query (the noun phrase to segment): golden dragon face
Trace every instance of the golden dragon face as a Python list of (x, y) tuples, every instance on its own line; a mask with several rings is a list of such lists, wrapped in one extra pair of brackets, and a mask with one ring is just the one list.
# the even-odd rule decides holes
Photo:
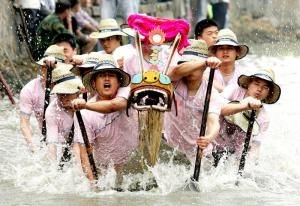
[(147, 110), (151, 108), (162, 111), (166, 111), (171, 109), (171, 105), (173, 96), (173, 87), (170, 78), (166, 75), (163, 74), (158, 71), (154, 70), (150, 70), (137, 74), (132, 78), (131, 87), (130, 101), (133, 107), (138, 110)]

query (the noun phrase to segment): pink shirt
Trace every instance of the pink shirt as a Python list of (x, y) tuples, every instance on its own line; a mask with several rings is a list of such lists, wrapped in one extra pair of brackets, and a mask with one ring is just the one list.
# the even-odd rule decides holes
[(38, 77), (32, 80), (23, 87), (20, 93), (20, 102), (19, 104), (21, 115), (25, 115), (29, 117), (30, 117), (32, 113), (34, 113), (37, 120), (40, 128), (42, 128), (42, 122), (44, 106), (45, 92), (45, 91), (41, 83), (41, 79), (42, 78)]
[[(108, 114), (104, 114), (87, 110), (82, 110), (81, 112), (82, 116), (90, 143), (94, 145), (94, 156), (95, 160), (98, 165), (107, 165), (112, 162), (115, 164), (120, 164), (125, 163), (128, 159), (131, 153), (137, 148), (138, 144), (138, 136), (137, 121), (133, 116), (133, 112), (131, 112), (128, 118), (125, 110), (121, 111), (113, 112)], [(81, 133), (77, 120), (75, 120), (74, 140), (79, 143), (83, 143), (83, 139)], [(121, 88), (118, 90), (123, 89), (123, 91), (118, 93), (118, 97), (122, 97), (127, 98), (129, 94), (130, 89)], [(90, 102), (94, 102), (98, 101), (98, 96), (91, 98)]]
[[(235, 68), (235, 69), (231, 77), (226, 81), (221, 72), (219, 71), (221, 70), (216, 69), (214, 75), (214, 81), (216, 81), (220, 83), (220, 84), (226, 88), (227, 86), (232, 85), (237, 85), (237, 83), (238, 79), (241, 74), (246, 74), (247, 72), (247, 70), (236, 65)], [(207, 74), (209, 73), (210, 69), (205, 70), (206, 75)]]
[[(196, 153), (196, 138), (199, 137), (201, 122), (203, 111), (206, 92), (207, 86), (207, 81), (203, 80), (195, 96), (188, 96), (188, 91), (186, 86), (181, 79), (175, 86), (175, 96), (177, 103), (178, 110), (178, 114), (176, 117), (175, 110), (175, 105), (172, 105), (172, 109), (170, 112), (166, 112), (164, 121), (165, 127), (164, 135), (167, 140), (167, 143), (171, 146), (177, 148), (182, 152), (186, 154), (189, 158), (193, 158)], [(220, 114), (221, 107), (221, 103), (219, 93), (212, 87), (212, 92), (210, 100), (209, 113), (213, 113)]]
[(73, 114), (75, 113), (66, 110), (60, 106), (59, 107), (58, 103), (56, 98), (55, 100), (51, 102), (49, 106), (47, 108), (45, 116), (46, 120), (47, 134), (47, 143), (56, 143), (63, 144), (66, 142), (66, 138), (68, 138), (69, 133), (70, 133), (73, 122)]
[[(135, 74), (141, 73), (140, 72), (139, 63), (139, 59), (135, 50), (135, 53), (125, 61), (124, 66), (124, 71), (125, 71), (131, 75), (132, 78)], [(160, 60), (157, 66), (157, 69), (162, 72), (163, 72), (167, 64), (168, 59), (170, 52), (170, 47), (168, 46), (163, 45), (161, 48), (163, 49), (159, 52), (159, 60)], [(153, 65), (144, 59), (143, 60), (142, 62), (144, 71), (145, 71), (149, 70), (153, 68)], [(177, 63), (180, 57), (176, 50), (173, 59), (172, 60), (170, 64), (170, 66), (174, 66), (178, 64)]]
[[(221, 128), (220, 131), (219, 136), (215, 139), (214, 143), (215, 147), (221, 150), (225, 148), (230, 151), (234, 152), (241, 153), (246, 135), (246, 133), (237, 126), (229, 123), (224, 120), (224, 118), (221, 118), (220, 123)], [(256, 121), (259, 126), (259, 133), (256, 135), (252, 135), (250, 143), (250, 146), (254, 141), (259, 143), (262, 141), (269, 126), (270, 120), (267, 111), (263, 106), (258, 114), (256, 118)], [(238, 101), (242, 100), (245, 96), (246, 90), (236, 85), (232, 85), (226, 89), (220, 94), (229, 101), (237, 100)]]

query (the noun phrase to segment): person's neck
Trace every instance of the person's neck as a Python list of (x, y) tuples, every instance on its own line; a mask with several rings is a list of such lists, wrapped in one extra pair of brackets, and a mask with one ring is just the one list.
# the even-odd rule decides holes
[(222, 62), (221, 68), (220, 66), (219, 70), (222, 74), (224, 76), (228, 76), (232, 75), (235, 69), (234, 61), (233, 63), (229, 63), (223, 64)]
[(111, 100), (116, 97), (114, 96), (110, 97), (106, 96), (105, 97), (98, 94), (98, 100), (100, 101), (107, 100)]
[(188, 91), (188, 95), (191, 96), (195, 96), (200, 86), (202, 81), (200, 80), (185, 80), (185, 83), (187, 87)]

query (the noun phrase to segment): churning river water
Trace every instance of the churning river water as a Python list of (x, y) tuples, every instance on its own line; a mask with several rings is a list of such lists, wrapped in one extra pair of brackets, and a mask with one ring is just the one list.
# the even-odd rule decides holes
[[(281, 99), (274, 105), (268, 106), (271, 118), (271, 124), (266, 138), (262, 145), (260, 157), (258, 166), (246, 160), (245, 175), (240, 180), (239, 186), (235, 185), (237, 175), (237, 165), (232, 164), (222, 165), (215, 169), (206, 169), (210, 166), (204, 162), (199, 182), (200, 192), (183, 190), (186, 181), (193, 173), (193, 167), (187, 168), (182, 165), (176, 165), (171, 162), (159, 164), (151, 170), (158, 183), (159, 187), (150, 191), (130, 192), (117, 192), (113, 190), (108, 190), (101, 192), (93, 192), (89, 190), (89, 185), (85, 178), (74, 168), (68, 168), (63, 172), (57, 171), (56, 166), (50, 164), (45, 157), (45, 153), (43, 149), (34, 154), (30, 154), (26, 148), (19, 129), (19, 112), (17, 107), (12, 107), (6, 97), (0, 101), (0, 205), (99, 205), (103, 206), (138, 205), (216, 205), (231, 206), (278, 205), (282, 206), (293, 205), (300, 205), (300, 126), (299, 122), (300, 118), (300, 88), (299, 73), (300, 57), (270, 57), (249, 55), (240, 62), (241, 66), (254, 67), (262, 66), (273, 67), (276, 74), (276, 79), (282, 90)], [(114, 180), (113, 172), (99, 179), (103, 184), (110, 185)], [(125, 183), (137, 178), (143, 181), (143, 176), (127, 175), (124, 180)], [(37, 143), (39, 139), (36, 121), (32, 118), (33, 127)]]

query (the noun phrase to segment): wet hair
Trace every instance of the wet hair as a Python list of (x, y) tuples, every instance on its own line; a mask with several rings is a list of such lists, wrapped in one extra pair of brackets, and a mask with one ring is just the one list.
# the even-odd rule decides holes
[(52, 39), (52, 43), (54, 44), (58, 44), (59, 43), (65, 42), (69, 43), (72, 48), (75, 49), (76, 47), (76, 40), (75, 36), (69, 33), (61, 33), (57, 35)]
[(198, 36), (202, 35), (202, 34), (204, 30), (205, 29), (212, 26), (215, 26), (219, 28), (218, 24), (213, 20), (211, 19), (204, 19), (200, 21), (196, 24), (195, 29), (195, 31), (194, 36), (195, 34), (195, 38), (196, 40)]
[(72, 8), (71, 7), (71, 5), (69, 1), (65, 0), (59, 0), (61, 1), (57, 1), (55, 5), (55, 12), (56, 14), (60, 14), (62, 13), (68, 9)]

